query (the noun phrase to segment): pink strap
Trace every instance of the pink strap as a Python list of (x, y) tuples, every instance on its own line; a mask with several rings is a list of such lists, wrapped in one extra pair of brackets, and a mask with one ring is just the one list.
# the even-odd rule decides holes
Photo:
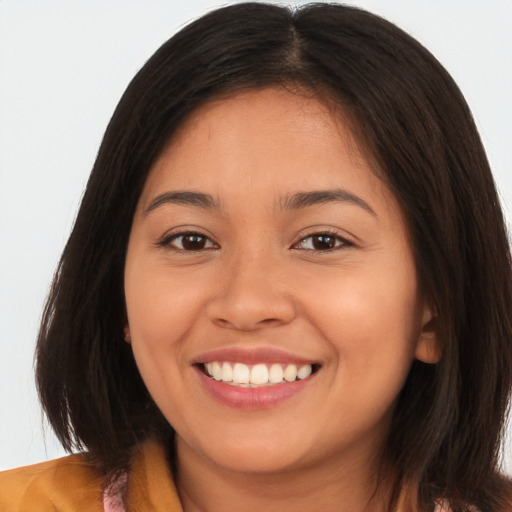
[(123, 473), (107, 487), (103, 490), (103, 502), (104, 512), (125, 512), (125, 508), (123, 503), (123, 499), (122, 492), (126, 485), (128, 478), (127, 473)]

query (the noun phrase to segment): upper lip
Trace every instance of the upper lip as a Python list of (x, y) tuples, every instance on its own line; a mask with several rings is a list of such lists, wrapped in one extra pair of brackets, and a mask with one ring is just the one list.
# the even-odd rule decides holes
[(277, 363), (302, 365), (309, 364), (320, 364), (315, 360), (302, 357), (295, 354), (278, 349), (270, 347), (243, 348), (239, 347), (227, 347), (209, 351), (201, 354), (194, 358), (191, 364), (199, 364), (217, 361), (232, 362), (237, 362), (250, 365), (260, 363)]

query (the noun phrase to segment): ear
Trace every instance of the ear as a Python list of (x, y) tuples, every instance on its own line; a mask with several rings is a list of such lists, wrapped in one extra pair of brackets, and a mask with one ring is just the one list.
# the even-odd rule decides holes
[(442, 344), (439, 336), (437, 316), (433, 313), (433, 308), (425, 304), (422, 316), (421, 330), (419, 336), (415, 352), (415, 358), (420, 361), (431, 364), (435, 364), (439, 362), (442, 356)]
[(129, 344), (131, 343), (131, 339), (130, 330), (128, 324), (124, 326), (124, 340)]

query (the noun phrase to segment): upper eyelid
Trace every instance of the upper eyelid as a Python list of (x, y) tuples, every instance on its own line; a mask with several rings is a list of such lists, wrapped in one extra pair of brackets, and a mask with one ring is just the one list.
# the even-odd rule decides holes
[(176, 237), (193, 234), (199, 235), (209, 239), (215, 241), (213, 236), (205, 231), (204, 229), (194, 226), (177, 226), (166, 231), (161, 235), (160, 240), (169, 239)]
[(348, 244), (357, 245), (358, 242), (356, 237), (340, 229), (317, 226), (312, 227), (301, 230), (297, 236), (295, 244), (296, 244), (303, 240), (316, 235), (327, 235), (332, 236), (341, 240)]

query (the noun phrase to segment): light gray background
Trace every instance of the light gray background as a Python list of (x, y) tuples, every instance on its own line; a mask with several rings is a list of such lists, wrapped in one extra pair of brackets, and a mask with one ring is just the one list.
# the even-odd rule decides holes
[[(49, 430), (45, 436), (33, 380), (33, 349), (43, 302), (59, 256), (72, 225), (78, 204), (104, 130), (116, 104), (129, 81), (156, 48), (187, 22), (224, 2), (211, 0), (73, 0), (0, 0), (0, 470), (56, 457), (63, 453)], [(512, 199), (511, 153), (512, 135), (512, 0), (361, 0), (345, 2), (363, 7), (386, 17), (411, 33), (432, 51), (454, 76), (472, 108), (492, 165), (510, 224)], [(505, 468), (512, 475), (512, 448), (505, 449)]]

